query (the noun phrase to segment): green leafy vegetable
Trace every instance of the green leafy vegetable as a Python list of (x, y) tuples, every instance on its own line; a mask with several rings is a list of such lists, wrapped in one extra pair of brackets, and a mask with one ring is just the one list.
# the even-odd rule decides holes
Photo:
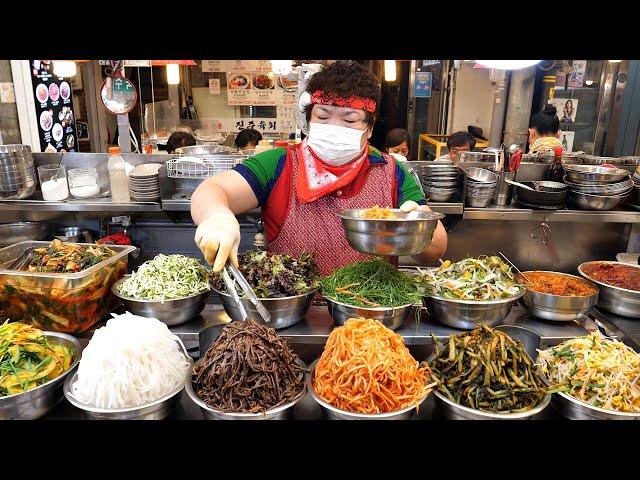
[(322, 292), (325, 297), (353, 306), (376, 307), (396, 307), (419, 302), (423, 295), (422, 291), (412, 279), (385, 260), (375, 259), (376, 260), (356, 262), (341, 268), (322, 281)]
[[(284, 254), (274, 254), (263, 251), (250, 251), (239, 256), (239, 269), (259, 298), (278, 298), (306, 294), (319, 287), (320, 279), (319, 270), (314, 258), (309, 253), (304, 253), (297, 258)], [(226, 292), (226, 287), (220, 275), (213, 275), (211, 281), (212, 286), (215, 290)], [(245, 293), (236, 285), (239, 295)]]

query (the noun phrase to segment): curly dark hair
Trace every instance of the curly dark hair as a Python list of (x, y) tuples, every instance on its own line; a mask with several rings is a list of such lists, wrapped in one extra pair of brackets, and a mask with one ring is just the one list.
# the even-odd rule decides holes
[[(379, 79), (365, 67), (359, 63), (351, 60), (346, 61), (338, 61), (324, 68), (310, 78), (306, 88), (310, 95), (319, 90), (327, 91), (342, 96), (358, 96), (368, 98), (372, 98), (378, 104), (380, 100), (380, 88)], [(373, 126), (375, 119), (375, 114), (365, 111), (367, 124)], [(312, 105), (308, 105), (305, 110), (307, 122), (309, 122), (311, 115)]]

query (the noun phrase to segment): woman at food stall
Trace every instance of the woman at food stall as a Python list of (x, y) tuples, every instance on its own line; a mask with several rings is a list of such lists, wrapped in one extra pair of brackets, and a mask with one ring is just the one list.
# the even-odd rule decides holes
[[(307, 85), (304, 112), (309, 123), (309, 135), (300, 144), (272, 149), (250, 158), (230, 171), (221, 173), (203, 182), (192, 195), (191, 212), (194, 221), (198, 226), (194, 239), (215, 272), (221, 271), (228, 259), (237, 264), (237, 253), (240, 241), (240, 230), (236, 215), (260, 206), (265, 225), (269, 252), (299, 255), (305, 251), (314, 253), (323, 274), (330, 274), (339, 267), (368, 257), (357, 252), (349, 246), (338, 213), (348, 208), (367, 208), (377, 204), (384, 207), (399, 207), (404, 211), (418, 210), (429, 211), (419, 186), (403, 165), (369, 145), (379, 94), (378, 79), (363, 66), (354, 61), (338, 61), (312, 76)], [(431, 242), (417, 260), (429, 262), (442, 256), (446, 250), (447, 234), (439, 221)]]
[(263, 138), (259, 131), (252, 129), (244, 129), (238, 133), (235, 139), (235, 146), (240, 150), (248, 150), (255, 149), (259, 142)]
[(559, 139), (560, 135), (560, 122), (557, 115), (557, 110), (555, 106), (547, 104), (542, 111), (535, 114), (530, 121), (529, 135), (530, 153), (543, 152), (562, 146)]
[(386, 153), (393, 155), (398, 161), (397, 155), (401, 156), (402, 159), (407, 160), (409, 159), (409, 152), (410, 138), (408, 133), (405, 129), (397, 128), (388, 132), (386, 137), (384, 146)]

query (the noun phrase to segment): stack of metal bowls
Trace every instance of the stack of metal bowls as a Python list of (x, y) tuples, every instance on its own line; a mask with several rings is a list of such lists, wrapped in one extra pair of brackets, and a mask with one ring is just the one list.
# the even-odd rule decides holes
[(633, 173), (632, 179), (633, 183), (633, 187), (630, 204), (631, 206), (637, 208), (635, 209), (640, 209), (640, 175), (637, 171)]
[(491, 203), (499, 183), (500, 178), (497, 174), (486, 169), (474, 167), (466, 169), (466, 204), (471, 207), (486, 207)]
[(429, 163), (421, 167), (421, 180), (425, 196), (432, 202), (449, 202), (458, 190), (458, 167), (451, 162), (427, 162)]
[(318, 403), (329, 420), (405, 420), (410, 419), (423, 402), (425, 401), (429, 394), (426, 395), (415, 404), (396, 411), (376, 414), (368, 414), (351, 412), (334, 407), (319, 397), (313, 388), (313, 380), (315, 373), (315, 368), (319, 359), (313, 362), (310, 366), (310, 370), (306, 380), (307, 389), (310, 395), (316, 403)]
[(25, 199), (30, 197), (35, 192), (37, 181), (35, 166), (30, 146), (15, 144), (13, 145), (0, 145), (0, 199)]
[(566, 174), (563, 181), (569, 186), (568, 199), (576, 208), (586, 210), (612, 210), (626, 200), (631, 192), (634, 184), (628, 171), (617, 168), (611, 168), (588, 165), (566, 165), (565, 170)]

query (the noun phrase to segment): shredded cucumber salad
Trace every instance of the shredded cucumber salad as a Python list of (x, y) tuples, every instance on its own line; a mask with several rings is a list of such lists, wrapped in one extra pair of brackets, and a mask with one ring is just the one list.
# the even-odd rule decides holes
[(207, 271), (198, 260), (181, 255), (169, 255), (159, 254), (153, 259), (142, 264), (137, 271), (119, 285), (117, 293), (130, 298), (144, 300), (158, 300), (162, 301), (186, 297), (202, 293), (210, 289)]

